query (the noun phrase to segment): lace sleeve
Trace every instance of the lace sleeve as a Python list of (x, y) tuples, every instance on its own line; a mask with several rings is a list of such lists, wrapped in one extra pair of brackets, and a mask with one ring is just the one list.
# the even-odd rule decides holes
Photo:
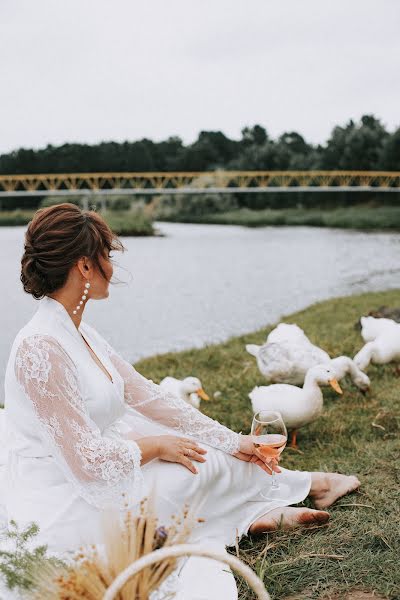
[(22, 340), (16, 354), (15, 367), (15, 375), (32, 405), (39, 424), (39, 435), (50, 450), (67, 479), (75, 485), (80, 495), (97, 508), (104, 508), (110, 504), (123, 508), (126, 503), (130, 504), (138, 500), (142, 490), (143, 478), (140, 467), (141, 455), (139, 447), (135, 442), (122, 439), (112, 439), (101, 435), (101, 431), (90, 417), (80, 393), (75, 365), (59, 343), (50, 336), (34, 335)]
[(148, 418), (173, 428), (186, 435), (191, 436), (201, 441), (230, 454), (234, 454), (239, 450), (240, 442), (240, 435), (207, 416), (180, 398), (163, 390), (159, 385), (139, 374), (133, 366), (119, 355), (106, 341), (107, 351), (113, 364), (124, 380), (124, 397), (127, 404)]

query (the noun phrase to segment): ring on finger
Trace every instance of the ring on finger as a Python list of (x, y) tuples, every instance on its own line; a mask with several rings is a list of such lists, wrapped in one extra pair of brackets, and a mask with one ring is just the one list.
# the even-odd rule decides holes
[(186, 454), (189, 456), (193, 455), (192, 454), (192, 450), (191, 449), (187, 449)]

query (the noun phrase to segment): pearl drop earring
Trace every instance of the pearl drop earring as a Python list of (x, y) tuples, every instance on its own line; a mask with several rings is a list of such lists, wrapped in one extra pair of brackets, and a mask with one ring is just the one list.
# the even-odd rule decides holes
[(75, 315), (81, 308), (87, 298), (88, 291), (90, 287), (90, 282), (86, 282), (85, 284), (85, 288), (83, 292), (83, 294), (80, 301), (75, 310), (73, 310), (73, 314)]

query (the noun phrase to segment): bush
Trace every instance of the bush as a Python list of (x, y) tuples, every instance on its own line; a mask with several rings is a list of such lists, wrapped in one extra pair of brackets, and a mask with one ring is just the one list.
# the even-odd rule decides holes
[(132, 196), (117, 196), (104, 194), (106, 195), (94, 196), (90, 195), (74, 196), (49, 196), (44, 198), (40, 203), (40, 207), (47, 207), (57, 205), (66, 202), (74, 204), (83, 208), (86, 204), (90, 209), (101, 210), (105, 208), (114, 211), (129, 211), (132, 204)]
[(106, 204), (108, 209), (115, 211), (126, 211), (130, 210), (132, 202), (132, 198), (129, 196), (113, 196), (111, 195), (106, 197)]
[(27, 225), (32, 218), (35, 211), (22, 211), (18, 209), (18, 210), (8, 212), (4, 211), (0, 212), (0, 226), (22, 226)]
[(78, 196), (48, 196), (44, 197), (40, 203), (39, 208), (45, 208), (58, 205), (67, 202), (78, 206), (82, 206), (82, 197)]
[(110, 227), (117, 235), (124, 236), (149, 236), (155, 234), (151, 218), (145, 214), (143, 210), (137, 209), (138, 210), (125, 212), (123, 211), (105, 211), (102, 215)]
[(216, 194), (209, 193), (205, 194), (189, 194), (161, 196), (154, 200), (154, 214), (155, 218), (164, 219), (179, 220), (182, 218), (191, 216), (196, 217), (208, 214), (212, 214), (229, 211), (238, 208), (238, 202), (233, 194)]

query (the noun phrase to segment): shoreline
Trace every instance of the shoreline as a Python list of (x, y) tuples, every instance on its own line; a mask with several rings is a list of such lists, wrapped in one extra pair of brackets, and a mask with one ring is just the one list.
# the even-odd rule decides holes
[[(155, 222), (167, 223), (241, 226), (249, 228), (274, 227), (300, 227), (305, 226), (332, 229), (339, 229), (376, 232), (400, 232), (400, 206), (358, 206), (352, 207), (329, 209), (299, 208), (253, 210), (244, 208), (223, 212), (200, 215), (188, 215), (172, 214), (168, 215), (146, 214), (140, 213), (136, 215), (131, 211), (108, 211), (102, 213), (116, 234), (122, 236), (163, 236), (155, 226)], [(16, 209), (11, 211), (0, 211), (0, 226), (26, 226), (32, 218), (35, 210)]]
[[(104, 218), (110, 226), (113, 231), (119, 236), (146, 237), (160, 236), (160, 234), (155, 228), (152, 220), (141, 212), (136, 213), (133, 211), (106, 211), (103, 213), (99, 212)], [(0, 211), (0, 227), (25, 226), (31, 221), (37, 209), (31, 210), (16, 209), (12, 211)]]
[[(400, 586), (400, 572), (392, 567), (398, 560), (399, 542), (396, 530), (391, 523), (400, 521), (400, 491), (398, 487), (398, 469), (394, 467), (400, 453), (400, 410), (399, 377), (395, 363), (373, 366), (367, 370), (372, 383), (370, 391), (364, 395), (347, 380), (340, 382), (344, 393), (340, 398), (328, 388), (323, 388), (324, 408), (322, 416), (316, 421), (300, 430), (298, 441), (302, 454), (286, 449), (281, 460), (285, 468), (313, 471), (333, 471), (359, 475), (362, 483), (360, 492), (343, 498), (330, 508), (331, 519), (327, 527), (288, 533), (284, 531), (257, 538), (245, 538), (239, 544), (239, 554), (265, 581), (272, 596), (278, 598), (293, 597), (305, 593), (306, 597), (347, 597), (346, 593), (359, 589), (377, 593), (386, 598), (394, 598)], [(182, 378), (191, 375), (199, 377), (211, 401), (201, 403), (201, 411), (236, 431), (249, 432), (252, 415), (248, 394), (253, 387), (265, 383), (257, 368), (255, 359), (247, 353), (244, 347), (247, 343), (261, 344), (274, 324), (203, 348), (162, 354), (136, 361), (135, 366), (141, 374), (158, 382), (166, 375)], [(357, 324), (360, 316), (383, 305), (400, 307), (400, 289), (386, 291), (345, 296), (315, 303), (305, 309), (286, 316), (281, 321), (297, 323), (315, 344), (319, 345), (332, 356), (347, 355), (352, 357), (364, 345)], [(247, 588), (238, 579), (239, 597), (243, 600), (252, 598)], [(326, 558), (338, 554), (342, 555), (340, 561)], [(267, 555), (263, 551), (267, 542), (271, 545)]]
[[(358, 293), (334, 297), (316, 301), (293, 313), (281, 316), (280, 320), (271, 323), (267, 323), (263, 326), (255, 330), (230, 336), (225, 340), (221, 342), (210, 342), (201, 347), (193, 347), (180, 350), (172, 350), (147, 356), (139, 359), (132, 364), (136, 367), (139, 365), (145, 368), (155, 360), (161, 360), (166, 359), (169, 361), (171, 357), (179, 357), (191, 353), (200, 353), (206, 350), (218, 349), (237, 342), (261, 344), (264, 340), (259, 340), (260, 335), (266, 335), (281, 322), (290, 323), (295, 323), (293, 319), (302, 318), (310, 312), (329, 309), (329, 305), (352, 304), (359, 301), (362, 303), (370, 298), (372, 302), (376, 300), (375, 304), (371, 306), (371, 310), (376, 309), (383, 304), (379, 301), (397, 296), (397, 306), (400, 307), (400, 280), (399, 283), (399, 288), (392, 288), (385, 290)], [(359, 316), (366, 316), (366, 312), (361, 315)], [(363, 343), (361, 336), (360, 343)], [(259, 341), (254, 341), (256, 337)]]
[(303, 226), (369, 231), (386, 231), (393, 232), (400, 231), (400, 206), (382, 206), (374, 207), (360, 206), (356, 207), (329, 209), (311, 209), (301, 208), (252, 210), (245, 208), (224, 212), (194, 216), (182, 215), (172, 215), (157, 216), (156, 220), (160, 222), (168, 222), (198, 224), (236, 225), (251, 228), (270, 226), (276, 227)]

